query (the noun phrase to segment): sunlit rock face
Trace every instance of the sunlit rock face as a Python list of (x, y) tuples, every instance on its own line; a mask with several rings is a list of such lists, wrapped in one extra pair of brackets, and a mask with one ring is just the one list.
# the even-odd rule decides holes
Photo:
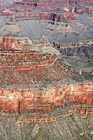
[(41, 1), (35, 0), (26, 0), (28, 1), (23, 0), (22, 1), (17, 3), (16, 1), (15, 4), (15, 5), (18, 4), (20, 5), (21, 4), (24, 6), (30, 6), (37, 7), (42, 6), (40, 7), (47, 6), (52, 6), (50, 7), (55, 6), (55, 7), (60, 6), (66, 6), (71, 5), (72, 6), (79, 5), (83, 5), (81, 6), (86, 5), (92, 6), (91, 5), (92, 1), (91, 0), (85, 1), (87, 0), (61, 0), (63, 1), (59, 0), (39, 0)]
[[(25, 90), (19, 89), (9, 89), (3, 90), (5, 89), (0, 89), (0, 105), (1, 107), (0, 112), (9, 113), (16, 113), (29, 112), (33, 112), (33, 111), (37, 113), (48, 113), (61, 106), (63, 108), (67, 106), (68, 107), (73, 104), (73, 106), (78, 105), (84, 104), (89, 105), (91, 105), (93, 101), (93, 94), (92, 96), (93, 88), (93, 84), (88, 84), (84, 83), (86, 84), (72, 84), (68, 86), (67, 85), (63, 85), (57, 86), (53, 88), (53, 87), (50, 88), (46, 88), (42, 91), (38, 90), (34, 88), (32, 89), (23, 89)], [(72, 111), (76, 111), (81, 114), (87, 114), (92, 112), (91, 108), (83, 108), (80, 110), (81, 109), (77, 107)]]
[(22, 0), (15, 0), (7, 8), (0, 8), (0, 73), (0, 140), (67, 140), (71, 139), (72, 140), (76, 139), (85, 140), (92, 139), (93, 132), (92, 131), (93, 98), (93, 2), (90, 0)]
[(33, 46), (32, 42), (29, 38), (25, 37), (24, 38), (16, 36), (15, 38), (12, 34), (8, 34), (4, 36), (2, 36), (0, 37), (1, 43), (1, 49), (4, 50), (8, 50), (6, 51), (11, 50), (24, 50), (22, 49), (27, 50), (28, 49), (33, 51)]
[[(2, 42), (2, 44), (0, 56), (0, 67), (1, 79), (0, 84), (1, 82), (0, 91), (0, 106), (1, 104), (0, 112), (9, 113), (20, 113), (25, 112), (48, 113), (53, 111), (58, 107), (62, 107), (63, 109), (66, 105), (68, 107), (73, 104), (73, 106), (78, 105), (91, 105), (93, 100), (92, 92), (93, 90), (93, 86), (91, 78), (87, 79), (88, 78), (83, 75), (84, 70), (83, 68), (78, 70), (78, 69), (73, 67), (69, 65), (69, 61), (64, 58), (62, 58), (61, 53), (58, 54), (56, 50), (52, 52), (51, 43), (50, 45), (48, 39), (43, 36), (39, 41), (33, 40), (35, 41), (32, 41), (27, 38), (20, 38), (8, 35), (1, 38)], [(77, 108), (73, 109), (80, 113), (89, 113), (93, 110), (84, 107), (83, 111)], [(30, 46), (31, 50), (29, 49), (24, 49), (26, 45)], [(41, 47), (41, 53), (38, 46), (42, 43), (43, 47)], [(50, 53), (52, 54), (47, 53), (47, 48), (51, 48)], [(11, 43), (15, 43), (13, 49)], [(32, 50), (34, 49), (35, 50), (35, 47), (37, 51), (38, 52)], [(69, 58), (72, 59), (71, 62), (75, 58)], [(17, 47), (16, 46), (16, 42), (17, 44), (18, 42)], [(46, 51), (43, 52), (43, 50), (46, 50)], [(90, 74), (92, 77), (91, 73)]]
[[(81, 40), (88, 40), (92, 39), (93, 34), (92, 30), (93, 26), (93, 17), (92, 15), (93, 11), (93, 7), (92, 2), (88, 1), (60, 1), (62, 0), (56, 1), (57, 0), (53, 1), (54, 0), (48, 1), (44, 1), (40, 0), (42, 1), (28, 1), (14, 2), (10, 7), (5, 9), (1, 9), (1, 15), (3, 16), (7, 16), (7, 20), (9, 21), (4, 23), (7, 24), (3, 27), (2, 27), (0, 31), (0, 35), (5, 35), (12, 32), (16, 32), (16, 34), (22, 36), (22, 37), (26, 36), (28, 37), (32, 40), (39, 40), (43, 35), (47, 37), (49, 41), (53, 42), (57, 42), (61, 44), (68, 43), (75, 43), (80, 41)], [(18, 29), (16, 25), (13, 24), (18, 24), (20, 29), (21, 30)], [(13, 23), (10, 22), (12, 21)]]
[[(44, 135), (45, 136), (44, 140), (50, 139), (50, 136), (56, 140), (56, 138), (65, 138), (70, 139), (64, 134), (69, 131), (69, 138), (73, 138), (72, 133), (76, 137), (82, 139), (83, 132), (84, 134), (83, 139), (92, 138), (92, 130), (91, 132), (92, 125), (91, 121), (92, 115), (93, 91), (92, 74), (87, 72), (85, 76), (83, 70), (79, 70), (71, 65), (75, 59), (75, 57), (64, 57), (60, 55), (62, 54), (57, 55), (53, 54), (49, 54), (46, 52), (35, 52), (26, 50), (8, 50), (2, 47), (2, 49), (0, 52), (0, 128), (1, 132), (0, 136), (3, 140), (3, 138), (13, 139), (15, 140), (20, 138), (20, 139), (24, 137), (24, 140), (29, 139), (35, 139), (39, 138), (43, 140)], [(43, 45), (49, 44), (48, 40), (43, 37), (39, 41), (33, 40), (31, 44), (36, 44), (43, 43)], [(54, 131), (57, 133), (56, 137), (55, 139)], [(15, 37), (15, 40), (18, 41), (18, 38)], [(76, 59), (77, 65), (79, 60)], [(80, 66), (82, 64), (79, 59)], [(63, 130), (63, 129), (67, 128), (67, 131)], [(75, 129), (77, 133), (74, 134)], [(86, 132), (89, 131), (87, 136)], [(73, 128), (71, 127), (73, 123)], [(8, 127), (10, 129), (5, 129)], [(29, 132), (25, 131), (29, 130)], [(9, 134), (11, 131), (11, 135)], [(20, 135), (21, 132), (21, 137)]]
[(24, 9), (22, 10), (25, 11), (25, 10), (29, 12), (33, 11), (31, 10), (36, 10), (36, 11), (38, 10), (43, 12), (46, 11), (51, 11), (49, 12), (54, 11), (60, 12), (65, 10), (71, 12), (71, 11), (75, 12), (74, 11), (78, 13), (80, 13), (85, 12), (83, 11), (89, 12), (87, 8), (91, 8), (93, 5), (92, 6), (92, 1), (90, 0), (87, 1), (83, 0), (78, 1), (80, 0), (39, 0), (41, 1), (35, 0), (30, 0), (32, 1), (28, 0), (26, 1), (24, 0), (20, 1), (22, 2), (14, 2), (12, 6), (10, 7), (12, 8), (14, 7), (15, 8), (19, 7), (20, 8), (16, 10)]

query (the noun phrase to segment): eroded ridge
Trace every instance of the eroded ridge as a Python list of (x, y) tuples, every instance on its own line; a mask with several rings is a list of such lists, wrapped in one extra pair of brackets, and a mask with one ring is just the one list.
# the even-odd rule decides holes
[[(52, 111), (58, 107), (62, 107), (69, 106), (73, 104), (73, 106), (76, 105), (84, 105), (82, 104), (88, 105), (92, 105), (93, 103), (93, 84), (89, 84), (85, 83), (86, 84), (73, 84), (75, 85), (70, 84), (69, 86), (67, 85), (58, 86), (55, 88), (48, 88), (42, 91), (34, 89), (30, 90), (14, 90), (8, 89), (10, 90), (1, 89), (0, 92), (0, 112), (11, 113), (16, 113), (29, 112), (33, 112), (33, 111), (37, 113), (47, 113)], [(91, 111), (87, 109), (85, 112), (83, 110), (83, 113), (88, 113), (91, 112)], [(79, 110), (78, 112), (80, 112)], [(77, 108), (76, 109), (77, 111)]]
[(33, 52), (24, 53), (26, 52), (19, 52), (19, 51), (15, 53), (8, 52), (4, 53), (2, 52), (0, 55), (1, 60), (0, 63), (0, 69), (7, 70), (8, 70), (25, 71), (23, 72), (27, 71), (26, 72), (31, 70), (32, 71), (39, 71), (45, 68), (49, 65), (52, 65), (54, 62), (56, 58), (56, 55), (49, 55), (45, 53)]
[[(77, 112), (81, 114), (85, 114), (92, 113), (92, 108), (90, 107), (93, 103), (93, 84), (91, 78), (87, 80), (85, 76), (75, 68), (67, 63), (66, 58), (61, 57), (61, 54), (57, 56), (57, 55), (53, 53), (51, 54), (47, 53), (47, 52), (18, 50), (9, 50), (5, 49), (7, 50), (1, 50), (0, 55), (0, 111), (1, 113), (14, 114), (18, 113), (20, 115), (27, 112), (30, 113), (42, 114), (47, 114), (53, 112), (58, 108), (60, 107), (63, 109), (68, 107), (68, 111), (66, 110), (60, 114), (51, 117), (33, 118), (22, 118), (17, 121), (17, 123), (21, 122), (32, 123), (36, 123), (56, 121), (58, 118), (67, 116), (73, 113), (73, 112)], [(69, 109), (70, 106), (73, 106), (74, 109)], [(78, 107), (78, 105), (82, 106), (83, 104), (83, 108)], [(70, 58), (68, 59), (72, 59), (74, 58)], [(17, 40), (18, 42), (18, 37)]]

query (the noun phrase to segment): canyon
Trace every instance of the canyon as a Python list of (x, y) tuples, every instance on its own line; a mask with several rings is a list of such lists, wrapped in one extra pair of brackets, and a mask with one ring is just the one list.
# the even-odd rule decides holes
[(0, 140), (67, 140), (71, 139), (72, 140), (91, 140), (93, 135), (92, 125), (93, 109), (93, 4), (92, 0), (23, 0), (19, 1), (11, 1), (11, 4), (9, 3), (2, 2), (0, 8)]
[[(39, 40), (31, 40), (28, 38), (16, 37), (9, 35), (1, 37), (0, 63), (0, 113), (1, 125), (0, 129), (2, 130), (1, 137), (6, 139), (6, 136), (9, 139), (14, 137), (9, 136), (10, 130), (13, 136), (14, 134), (18, 140), (19, 137), (19, 140), (24, 137), (24, 139), (36, 138), (40, 136), (40, 140), (44, 135), (48, 134), (46, 140), (50, 136), (54, 137), (54, 132), (52, 135), (51, 126), (57, 124), (57, 128), (52, 129), (58, 133), (59, 130), (61, 135), (61, 128), (58, 128), (58, 126), (62, 126), (62, 124), (68, 126), (68, 122), (71, 129), (67, 128), (68, 132), (72, 134), (74, 131), (71, 127), (69, 120), (71, 120), (73, 124), (78, 118), (79, 123), (78, 128), (82, 122), (87, 118), (88, 126), (91, 121), (90, 115), (92, 118), (93, 108), (92, 106), (93, 102), (93, 79), (92, 68), (89, 64), (92, 60), (92, 51), (91, 49), (92, 41), (85, 41), (79, 42), (79, 45), (75, 44), (74, 48), (70, 43), (69, 46), (63, 45), (59, 45), (50, 43), (46, 37), (43, 37)], [(81, 129), (82, 133), (77, 132), (78, 134), (73, 135), (82, 139), (84, 138), (86, 139), (92, 137), (91, 133), (91, 126), (90, 126), (88, 135), (86, 136), (87, 124), (85, 130), (83, 128)], [(87, 55), (84, 56), (86, 60), (82, 63), (81, 59), (76, 58), (83, 53), (84, 53), (82, 45), (86, 44), (87, 51)], [(27, 131), (30, 126), (29, 135), (32, 130), (31, 137), (27, 136), (28, 133), (25, 133), (23, 128), (26, 128)], [(16, 45), (14, 48), (10, 47), (12, 43), (17, 43), (21, 44), (16, 49)], [(64, 130), (61, 136), (58, 135), (55, 137), (66, 138), (66, 135), (62, 136), (65, 132)], [(64, 50), (70, 48), (71, 50), (72, 56), (65, 52), (71, 52)], [(7, 126), (9, 127), (9, 131), (5, 127), (6, 122), (5, 119), (9, 121)], [(79, 53), (75, 50), (77, 52), (77, 56), (72, 49), (80, 49)], [(86, 65), (91, 69), (86, 72)], [(49, 133), (43, 131), (42, 129), (49, 130)], [(24, 49), (27, 44), (29, 47), (28, 49)], [(78, 130), (77, 129), (76, 125), (74, 125), (74, 129)], [(14, 131), (10, 129), (11, 124)], [(75, 62), (79, 66), (75, 67)], [(20, 132), (22, 132), (22, 136), (20, 136)], [(88, 60), (90, 61), (88, 63), (85, 61)], [(82, 135), (83, 132), (85, 132), (83, 137)], [(73, 122), (73, 115), (75, 119)], [(50, 52), (48, 51), (51, 46)], [(34, 128), (30, 127), (34, 125)], [(87, 58), (88, 54), (90, 57)], [(40, 49), (40, 45), (42, 48)], [(15, 133), (16, 128), (16, 135)], [(73, 138), (72, 136), (69, 137)], [(40, 133), (40, 135), (37, 134)]]

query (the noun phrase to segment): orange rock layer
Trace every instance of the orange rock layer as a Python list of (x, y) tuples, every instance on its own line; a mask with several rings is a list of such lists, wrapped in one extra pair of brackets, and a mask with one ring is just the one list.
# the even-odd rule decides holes
[(52, 65), (55, 59), (56, 59), (56, 55), (52, 54), (54, 55), (49, 55), (45, 53), (33, 52), (26, 53), (22, 52), (18, 52), (17, 54), (15, 53), (13, 54), (9, 52), (10, 53), (3, 53), (3, 57), (1, 52), (0, 57), (1, 58), (0, 65), (0, 69), (7, 70), (14, 70), (16, 69), (18, 71), (39, 71), (45, 68), (46, 68), (47, 65)]
[[(90, 84), (86, 83), (84, 84), (74, 84), (58, 86), (55, 88), (48, 88), (42, 91), (36, 89), (26, 90), (22, 90), (14, 89), (16, 90), (9, 89), (5, 89), (7, 90), (0, 89), (0, 112), (11, 113), (15, 113), (30, 112), (35, 111), (33, 112), (40, 113), (47, 113), (52, 111), (58, 107), (63, 106), (61, 107), (73, 105), (80, 105), (84, 104), (89, 105), (93, 104), (93, 84)], [(89, 110), (87, 110), (87, 113), (91, 111)], [(78, 110), (76, 110), (79, 112), (82, 112)], [(85, 113), (83, 110), (83, 114)]]

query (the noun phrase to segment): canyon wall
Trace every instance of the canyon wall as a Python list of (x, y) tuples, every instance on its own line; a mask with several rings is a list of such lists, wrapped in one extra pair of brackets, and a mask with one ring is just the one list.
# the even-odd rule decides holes
[[(86, 83), (84, 84), (72, 84), (68, 86), (66, 85), (59, 86), (54, 88), (48, 88), (42, 91), (36, 89), (28, 90), (17, 90), (19, 89), (11, 90), (13, 89), (6, 90), (0, 89), (0, 112), (9, 113), (15, 113), (30, 112), (35, 111), (33, 112), (40, 113), (47, 113), (52, 111), (56, 108), (61, 106), (61, 107), (73, 105), (73, 106), (78, 105), (83, 105), (83, 104), (87, 105), (91, 105), (93, 102), (93, 94), (92, 96), (93, 88), (93, 84)], [(79, 113), (88, 113), (92, 111), (91, 108), (87, 109), (87, 111), (85, 107), (85, 110), (79, 110)], [(76, 106), (76, 110), (78, 111), (78, 109)]]

